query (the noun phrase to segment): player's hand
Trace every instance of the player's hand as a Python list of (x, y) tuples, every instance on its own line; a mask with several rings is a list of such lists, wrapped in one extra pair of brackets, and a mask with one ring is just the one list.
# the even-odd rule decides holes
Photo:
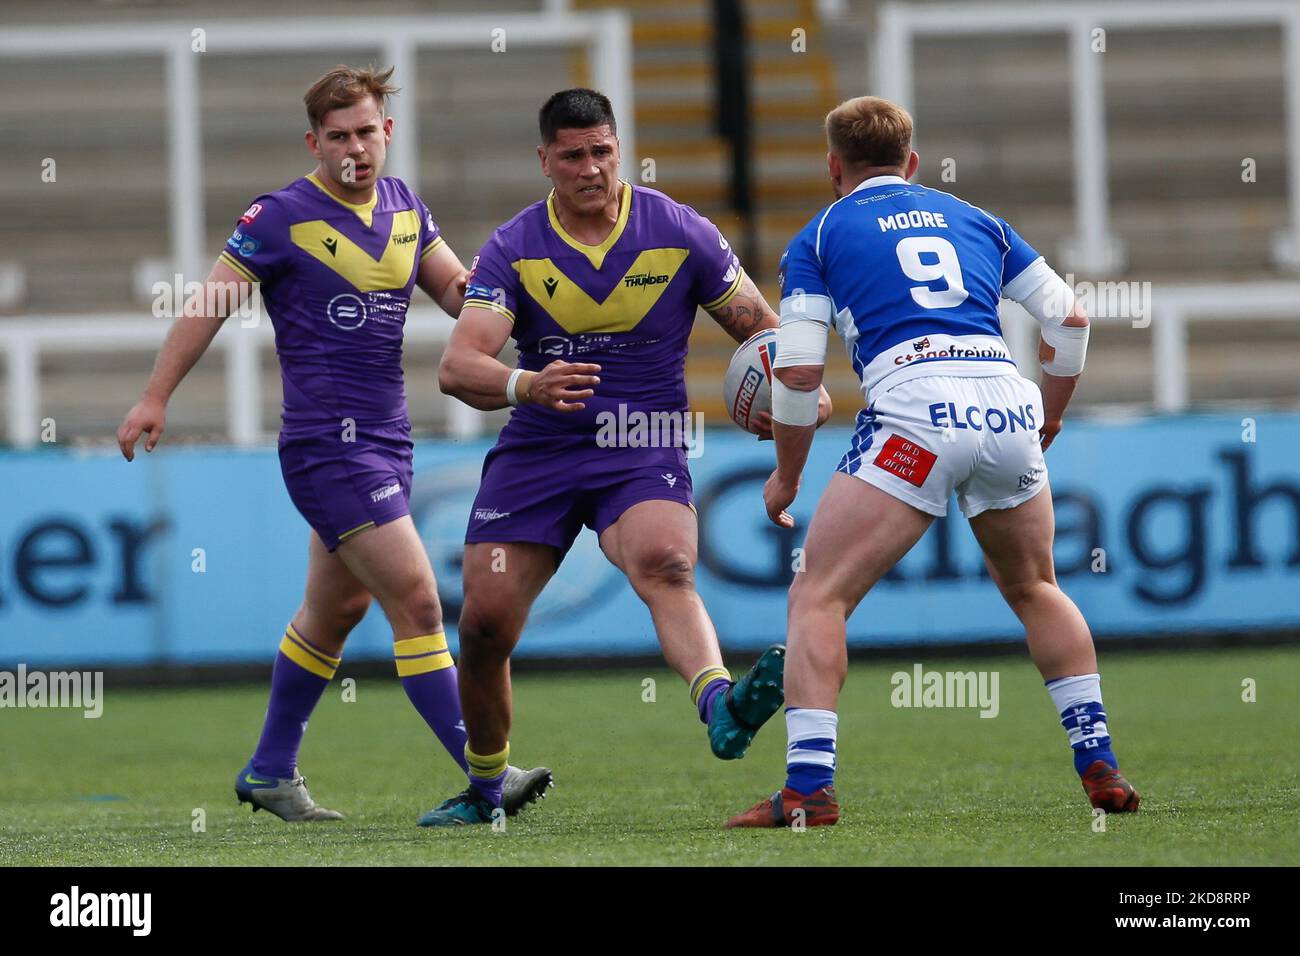
[(774, 439), (774, 435), (772, 427), (772, 418), (770, 413), (765, 411), (760, 411), (755, 417), (753, 424), (759, 441), (770, 441)]
[(833, 407), (830, 395), (824, 386), (819, 386), (819, 391), (818, 414), (816, 425), (819, 429), (830, 418), (833, 411)]
[(556, 359), (529, 380), (526, 400), (562, 412), (573, 412), (586, 408), (583, 399), (591, 397), (594, 393), (592, 386), (599, 384), (600, 365), (590, 363), (571, 363)]
[(1062, 429), (1062, 421), (1058, 419), (1054, 421), (1045, 422), (1040, 432), (1041, 449), (1045, 452)]
[(781, 478), (778, 471), (774, 470), (764, 486), (763, 495), (769, 519), (776, 525), (786, 528), (794, 528), (794, 519), (786, 509), (793, 503), (799, 490), (800, 480), (796, 479), (792, 485)]
[(127, 414), (117, 432), (117, 438), (120, 450), (128, 462), (133, 460), (135, 444), (142, 434), (147, 432), (149, 436), (145, 443), (145, 451), (152, 452), (165, 430), (165, 405), (159, 401), (143, 397)]

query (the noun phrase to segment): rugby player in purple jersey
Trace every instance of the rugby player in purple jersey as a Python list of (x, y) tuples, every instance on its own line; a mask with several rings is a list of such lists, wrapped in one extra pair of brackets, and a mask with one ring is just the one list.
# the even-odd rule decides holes
[[(257, 749), (235, 780), (237, 798), (289, 821), (342, 819), (342, 814), (315, 805), (296, 764), (309, 717), (338, 666), (346, 637), (377, 598), (392, 628), (397, 672), (410, 701), (462, 770), (467, 768), (456, 672), (445, 638), (434, 574), (409, 513), (413, 455), (401, 362), (404, 325), (413, 287), (418, 285), (454, 318), (462, 309), (465, 271), (420, 198), (401, 180), (381, 176), (394, 122), (385, 112), (391, 74), (339, 66), (326, 73), (304, 96), (310, 127), (304, 139), (318, 166), (284, 188), (258, 197), (243, 214), (206, 281), (168, 333), (143, 396), (118, 429), (119, 446), (129, 462), (142, 433), (152, 452), (164, 431), (166, 402), (235, 306), (246, 302), (256, 284), (274, 327), (284, 391), (279, 457), (290, 498), (311, 527), (305, 599), (285, 630), (273, 668), (270, 700)], [(510, 770), (505, 808), (510, 814), (543, 793), (552, 780), (548, 769)]]
[[(741, 758), (757, 730), (782, 704), (783, 646), (771, 647), (738, 683), (725, 670), (712, 623), (694, 586), (697, 528), (685, 440), (690, 433), (683, 363), (697, 307), (702, 307), (738, 342), (779, 322), (713, 223), (659, 192), (620, 181), (615, 119), (608, 98), (588, 89), (555, 93), (540, 110), (540, 166), (555, 188), (496, 231), (474, 262), (463, 309), (438, 373), (442, 390), (481, 410), (517, 406), (485, 463), (466, 538), (460, 684), (467, 729), (471, 788), (422, 817), (421, 825), (440, 826), (488, 822), (502, 798), (511, 716), (509, 661), (531, 606), (584, 525), (596, 531), (601, 548), (648, 606), (666, 661), (686, 682), (717, 757)], [(619, 429), (639, 420), (681, 422), (668, 443), (639, 440)], [(514, 371), (495, 358), (511, 338), (521, 354)], [(830, 414), (829, 397), (822, 393), (822, 421)]]

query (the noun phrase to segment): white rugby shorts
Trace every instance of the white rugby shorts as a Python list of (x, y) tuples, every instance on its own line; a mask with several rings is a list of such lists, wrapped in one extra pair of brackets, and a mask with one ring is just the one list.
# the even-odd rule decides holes
[(1042, 394), (1035, 383), (1014, 373), (987, 377), (924, 376), (909, 379), (875, 397), (869, 407), (860, 412), (851, 446), (836, 470), (863, 480), (929, 514), (942, 517), (955, 490), (962, 513), (969, 518), (989, 509), (1010, 509), (1030, 499), (1047, 484), (1047, 471), (1038, 433), (1044, 421)]

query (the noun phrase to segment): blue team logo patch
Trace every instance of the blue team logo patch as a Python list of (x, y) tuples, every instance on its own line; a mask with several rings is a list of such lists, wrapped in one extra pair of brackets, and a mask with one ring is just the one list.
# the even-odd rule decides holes
[(250, 258), (262, 247), (262, 242), (250, 236), (244, 235), (237, 229), (227, 241), (227, 245), (238, 252), (241, 257)]

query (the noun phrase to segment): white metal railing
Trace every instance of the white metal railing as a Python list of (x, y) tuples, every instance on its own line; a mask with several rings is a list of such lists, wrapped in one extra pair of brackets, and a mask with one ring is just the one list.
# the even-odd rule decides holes
[[(482, 48), (486, 55), (508, 56), (511, 49), (553, 46), (583, 46), (590, 52), (592, 82), (608, 95), (618, 117), (622, 153), (629, 168), (637, 163), (632, 75), (631, 22), (626, 10), (563, 13), (564, 4), (547, 2), (547, 12), (348, 18), (260, 18), (249, 20), (158, 23), (117, 23), (78, 27), (57, 26), (7, 27), (0, 33), (0, 58), (103, 57), (156, 54), (166, 59), (166, 80), (171, 270), (199, 280), (208, 273), (204, 254), (203, 169), (199, 57), (205, 56), (267, 54), (372, 45), (383, 50), (386, 60), (397, 67), (399, 77), (414, 77), (416, 55), (419, 50)], [(400, 100), (404, 132), (390, 146), (387, 170), (417, 186), (419, 87), (413, 80), (404, 81)], [(202, 52), (195, 51), (197, 29), (202, 29)], [(491, 53), (493, 42), (506, 44), (504, 53)]]
[[(1141, 303), (1140, 311), (1107, 312), (1100, 295), (1091, 301), (1093, 322), (1129, 323), (1152, 332), (1152, 401), (1156, 411), (1177, 412), (1187, 408), (1190, 400), (1188, 377), (1188, 327), (1192, 322), (1300, 317), (1300, 282), (1277, 281), (1236, 284), (1156, 284), (1147, 295), (1132, 299)], [(5, 438), (17, 448), (38, 444), (41, 418), (40, 364), (42, 355), (53, 352), (98, 352), (157, 351), (171, 322), (131, 314), (76, 317), (37, 316), (0, 321), (0, 354), (6, 363)], [(274, 343), (270, 321), (244, 325), (237, 316), (228, 319), (213, 344), (224, 351), (228, 431), (234, 444), (254, 445), (273, 432), (261, 419), (260, 355)], [(1005, 338), (1023, 373), (1036, 377), (1038, 325), (1017, 304), (1003, 300), (1002, 315)], [(454, 321), (434, 306), (412, 308), (404, 331), (406, 343), (443, 345), (449, 337)], [(449, 432), (458, 438), (481, 434), (484, 414), (456, 400), (446, 397)]]
[[(1148, 296), (1125, 297), (1126, 301), (1142, 301), (1142, 308), (1137, 311), (1126, 309), (1118, 314), (1092, 306), (1089, 320), (1099, 323), (1126, 323), (1151, 330), (1151, 359), (1152, 403), (1157, 412), (1185, 411), (1190, 401), (1188, 366), (1188, 324), (1197, 321), (1235, 321), (1273, 318), (1300, 319), (1300, 281), (1263, 281), (1238, 284), (1154, 284)], [(1034, 319), (1013, 301), (1002, 300), (1001, 309), (1004, 337), (1023, 375), (1036, 378), (1038, 370), (1038, 326)], [(1089, 304), (1105, 302), (1105, 296), (1094, 296)], [(1138, 285), (1130, 282), (1115, 285)]]
[[(0, 321), (0, 351), (6, 359), (6, 439), (15, 447), (32, 447), (38, 443), (41, 418), (40, 364), (43, 355), (53, 352), (157, 352), (173, 320), (142, 318), (137, 313), (75, 317), (35, 316)], [(228, 434), (235, 445), (255, 445), (273, 432), (261, 419), (260, 357), (263, 350), (275, 344), (270, 320), (253, 322), (233, 316), (226, 321), (211, 346), (225, 352), (226, 417)], [(435, 306), (422, 306), (408, 311), (403, 340), (408, 345), (446, 345), (455, 321)], [(472, 437), (482, 431), (483, 414), (455, 399), (443, 398), (446, 403), (449, 433), (457, 437)]]
[(868, 59), (873, 65), (872, 90), (913, 110), (915, 106), (913, 43), (918, 36), (1002, 35), (1064, 33), (1069, 37), (1071, 90), (1071, 126), (1076, 230), (1062, 256), (1075, 271), (1091, 274), (1111, 273), (1122, 266), (1123, 251), (1111, 230), (1107, 179), (1105, 106), (1101, 56), (1091, 51), (1093, 29), (1163, 29), (1248, 27), (1275, 24), (1285, 31), (1284, 56), (1285, 117), (1290, 221), (1286, 230), (1275, 238), (1274, 258), (1281, 267), (1300, 270), (1300, 122), (1300, 4), (1292, 0), (1259, 0), (1159, 2), (1152, 0), (1066, 3), (1057, 1), (1028, 4), (924, 4), (887, 3), (881, 8), (875, 33), (868, 40)]

